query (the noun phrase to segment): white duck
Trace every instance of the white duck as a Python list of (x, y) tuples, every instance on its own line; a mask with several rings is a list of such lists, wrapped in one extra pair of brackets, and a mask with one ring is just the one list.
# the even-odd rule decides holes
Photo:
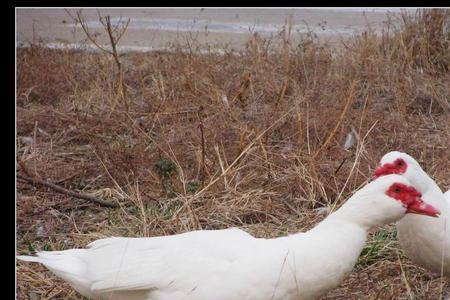
[(384, 155), (380, 162), (380, 166), (375, 170), (375, 176), (377, 177), (389, 174), (398, 174), (404, 177), (422, 193), (424, 201), (441, 211), (440, 218), (429, 218), (416, 215), (409, 215), (397, 222), (397, 230), (400, 243), (409, 258), (419, 265), (435, 273), (444, 275), (450, 277), (450, 193), (448, 192), (444, 195), (439, 187), (420, 166), (416, 160), (409, 155), (398, 151), (393, 151)]
[(235, 228), (223, 230), (195, 231), (169, 236), (146, 238), (108, 238), (95, 241), (83, 249), (37, 253), (37, 257), (18, 255), (18, 259), (41, 263), (86, 297), (98, 299), (145, 299), (170, 300), (174, 299), (217, 300), (244, 299), (265, 300), (316, 299), (336, 287), (352, 270), (364, 246), (368, 229), (398, 220), (410, 212), (437, 217), (439, 211), (422, 201), (420, 193), (402, 176), (390, 175), (371, 182), (357, 192), (338, 210), (307, 232), (272, 239), (256, 238), (241, 230)]

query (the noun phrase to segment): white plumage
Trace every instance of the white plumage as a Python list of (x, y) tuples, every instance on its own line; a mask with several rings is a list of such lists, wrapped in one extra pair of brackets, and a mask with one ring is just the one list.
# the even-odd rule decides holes
[[(368, 229), (398, 220), (406, 214), (408, 207), (398, 199), (385, 193), (393, 189), (393, 185), (401, 185), (399, 189), (410, 189), (410, 183), (399, 175), (389, 175), (374, 181), (355, 193), (342, 207), (309, 231), (275, 239), (255, 238), (242, 230), (234, 228), (224, 230), (194, 231), (176, 235), (147, 238), (110, 238), (98, 240), (88, 245), (87, 249), (77, 249), (49, 252), (38, 252), (37, 257), (19, 256), (19, 259), (41, 263), (86, 297), (97, 299), (162, 300), (188, 299), (195, 300), (219, 300), (242, 299), (266, 300), (316, 299), (338, 286), (351, 271), (364, 246)], [(430, 209), (419, 197), (404, 190), (408, 197), (425, 208)]]
[[(397, 224), (398, 237), (401, 245), (409, 258), (419, 265), (433, 272), (450, 277), (450, 191), (447, 191), (445, 196), (435, 182), (420, 166), (416, 160), (409, 155), (398, 151), (393, 151), (384, 155), (376, 172), (379, 175), (396, 173), (405, 177), (422, 193), (423, 200), (442, 212), (439, 218), (432, 218), (411, 214), (400, 220)], [(399, 159), (405, 163), (399, 165)]]

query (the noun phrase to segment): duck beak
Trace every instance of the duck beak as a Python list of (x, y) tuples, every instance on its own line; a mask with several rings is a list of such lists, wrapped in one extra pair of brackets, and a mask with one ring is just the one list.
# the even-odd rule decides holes
[(416, 200), (408, 205), (407, 209), (407, 213), (411, 213), (416, 214), (429, 216), (433, 217), (437, 217), (440, 215), (440, 211), (433, 207), (433, 206), (426, 203), (420, 198), (416, 198)]
[(381, 176), (392, 174), (397, 174), (398, 172), (398, 170), (396, 169), (394, 164), (387, 163), (383, 165), (376, 168), (375, 173), (373, 179), (375, 179)]

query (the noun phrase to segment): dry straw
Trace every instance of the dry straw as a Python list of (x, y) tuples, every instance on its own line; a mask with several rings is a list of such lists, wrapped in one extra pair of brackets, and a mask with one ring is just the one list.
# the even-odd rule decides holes
[[(109, 53), (46, 49), (38, 44), (17, 50), (17, 156), (32, 177), (48, 181), (72, 191), (93, 195), (111, 203), (119, 203), (121, 208), (111, 209), (18, 179), (17, 204), (17, 252), (23, 254), (45, 249), (58, 250), (84, 246), (93, 240), (108, 236), (154, 236), (178, 233), (196, 229), (216, 229), (237, 226), (259, 237), (276, 237), (310, 228), (324, 217), (330, 209), (340, 206), (353, 192), (370, 179), (380, 157), (388, 151), (398, 149), (413, 155), (442, 188), (449, 188), (450, 142), (449, 10), (421, 10), (415, 14), (392, 15), (379, 35), (370, 29), (359, 35), (330, 45), (320, 40), (311, 32), (307, 34), (289, 33), (289, 21), (285, 31), (270, 39), (254, 35), (243, 50), (235, 51), (222, 44), (222, 55), (192, 40), (173, 45), (170, 52), (131, 53), (120, 55), (121, 86), (126, 90), (127, 105), (115, 105), (122, 95), (117, 88), (117, 61)], [(410, 262), (402, 253), (396, 240), (394, 227), (388, 226), (373, 234), (353, 273), (339, 288), (331, 292), (325, 299), (435, 299), (450, 294), (449, 280), (429, 277), (428, 273)], [(74, 291), (40, 266), (19, 264), (17, 270), (18, 299), (81, 299)], [(357, 140), (354, 145), (343, 147), (349, 132)]]

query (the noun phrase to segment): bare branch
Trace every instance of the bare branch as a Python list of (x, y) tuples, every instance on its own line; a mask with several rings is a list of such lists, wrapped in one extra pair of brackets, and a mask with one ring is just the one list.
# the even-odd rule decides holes
[(115, 62), (117, 67), (117, 73), (118, 93), (122, 100), (126, 110), (128, 111), (127, 89), (123, 79), (123, 71), (122, 67), (117, 50), (117, 46), (118, 42), (122, 37), (126, 31), (130, 22), (130, 19), (128, 19), (127, 23), (119, 30), (121, 23), (121, 18), (117, 25), (113, 27), (111, 24), (111, 17), (108, 15), (104, 17), (101, 14), (99, 10), (97, 10), (97, 13), (99, 21), (103, 26), (109, 38), (109, 40), (112, 50), (108, 50), (103, 46), (98, 43), (96, 38), (91, 33), (87, 24), (82, 15), (81, 10), (78, 10), (75, 18), (66, 10), (71, 17), (81, 24), (81, 26), (87, 37), (96, 47), (104, 52), (109, 54), (113, 56)]
[(129, 18), (127, 22), (122, 29), (123, 30), (119, 33), (117, 39), (116, 37), (116, 42), (120, 42), (119, 41), (122, 37), (126, 31), (129, 25), (130, 21), (130, 20)]
[(17, 178), (24, 180), (34, 185), (39, 185), (43, 186), (48, 187), (61, 193), (74, 197), (92, 202), (98, 204), (102, 206), (115, 208), (119, 207), (118, 204), (109, 202), (102, 200), (90, 195), (77, 192), (69, 190), (50, 182), (36, 178), (25, 175), (17, 174)]
[(111, 55), (113, 55), (113, 53), (99, 44), (94, 37), (92, 37), (87, 24), (83, 17), (82, 18), (81, 10), (80, 10), (78, 11), (77, 12), (77, 20), (80, 24), (88, 39), (97, 47), (101, 50)]

